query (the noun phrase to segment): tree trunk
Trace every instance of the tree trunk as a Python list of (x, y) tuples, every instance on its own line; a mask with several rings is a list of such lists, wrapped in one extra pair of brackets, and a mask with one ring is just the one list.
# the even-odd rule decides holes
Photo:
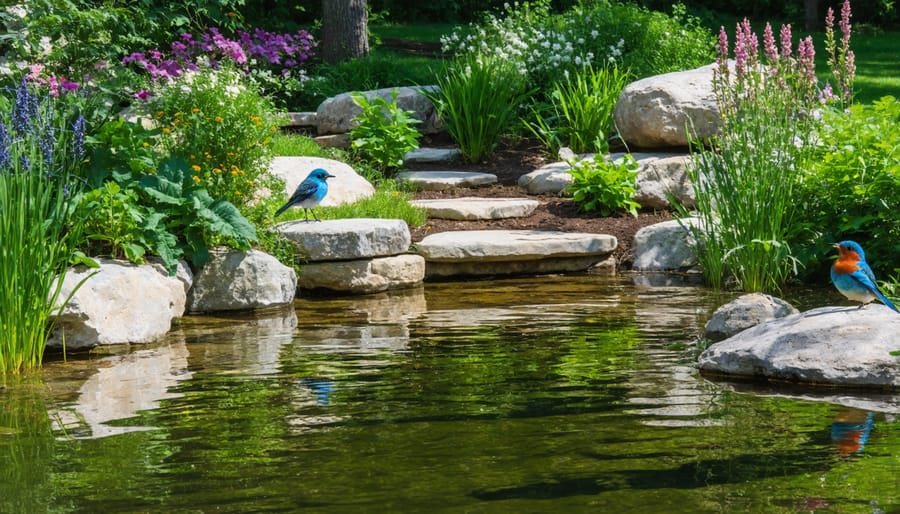
[(325, 62), (332, 63), (351, 58), (367, 56), (369, 52), (366, 1), (362, 0), (323, 0), (321, 54)]
[(819, 16), (819, 0), (804, 0), (805, 12), (805, 29), (810, 32), (816, 31), (820, 23)]

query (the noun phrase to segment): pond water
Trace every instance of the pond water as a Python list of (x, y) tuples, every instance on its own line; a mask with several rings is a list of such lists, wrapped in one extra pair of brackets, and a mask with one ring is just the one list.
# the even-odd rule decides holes
[[(68, 357), (50, 356), (41, 375), (0, 389), (0, 512), (509, 512), (900, 512), (900, 395), (711, 382), (691, 367), (698, 352), (696, 341), (710, 312), (727, 299), (669, 277), (605, 277), (579, 275), (427, 284), (423, 289), (360, 298), (298, 299), (295, 308), (235, 319), (188, 316), (164, 342)], [(838, 301), (830, 293), (814, 292), (787, 298), (803, 309)]]

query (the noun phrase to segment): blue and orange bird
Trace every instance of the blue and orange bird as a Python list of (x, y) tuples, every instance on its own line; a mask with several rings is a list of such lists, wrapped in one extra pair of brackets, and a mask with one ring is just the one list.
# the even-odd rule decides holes
[(896, 312), (900, 312), (884, 295), (878, 288), (873, 272), (865, 259), (864, 251), (858, 243), (848, 240), (831, 245), (838, 249), (839, 254), (838, 258), (831, 267), (831, 278), (838, 291), (851, 300), (861, 302), (860, 308), (864, 307), (877, 298), (888, 307)]
[[(309, 175), (300, 183), (287, 203), (276, 211), (274, 215), (276, 217), (294, 205), (298, 205), (304, 208), (305, 220), (308, 223), (308, 212), (314, 207), (319, 204), (326, 195), (328, 191), (327, 178), (335, 178), (324, 169), (318, 168), (311, 171)], [(317, 217), (313, 210), (313, 216), (316, 221), (320, 221)]]

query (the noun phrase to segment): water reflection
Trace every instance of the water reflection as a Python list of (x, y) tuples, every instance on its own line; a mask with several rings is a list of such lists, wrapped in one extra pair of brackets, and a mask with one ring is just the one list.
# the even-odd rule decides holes
[(863, 453), (865, 445), (874, 425), (874, 413), (851, 408), (844, 408), (839, 411), (831, 425), (831, 437), (838, 450), (842, 455), (857, 454)]
[(173, 342), (166, 345), (137, 350), (127, 354), (102, 358), (94, 363), (98, 370), (87, 379), (79, 389), (77, 399), (72, 403), (60, 406), (50, 412), (54, 430), (66, 437), (78, 439), (105, 437), (154, 428), (145, 426), (123, 425), (110, 425), (109, 422), (134, 417), (138, 412), (158, 408), (162, 400), (176, 398), (181, 395), (169, 392), (178, 382), (190, 379), (192, 374), (188, 369), (188, 351), (184, 342)]

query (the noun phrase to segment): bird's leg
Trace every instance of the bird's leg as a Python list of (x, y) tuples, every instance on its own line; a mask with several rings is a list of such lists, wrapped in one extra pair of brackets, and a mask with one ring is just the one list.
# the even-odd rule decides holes
[(305, 217), (304, 221), (308, 223), (309, 222), (308, 215), (308, 209), (304, 207), (304, 213)]
[(316, 215), (316, 214), (313, 208), (312, 213), (315, 220), (316, 221), (321, 221)]

